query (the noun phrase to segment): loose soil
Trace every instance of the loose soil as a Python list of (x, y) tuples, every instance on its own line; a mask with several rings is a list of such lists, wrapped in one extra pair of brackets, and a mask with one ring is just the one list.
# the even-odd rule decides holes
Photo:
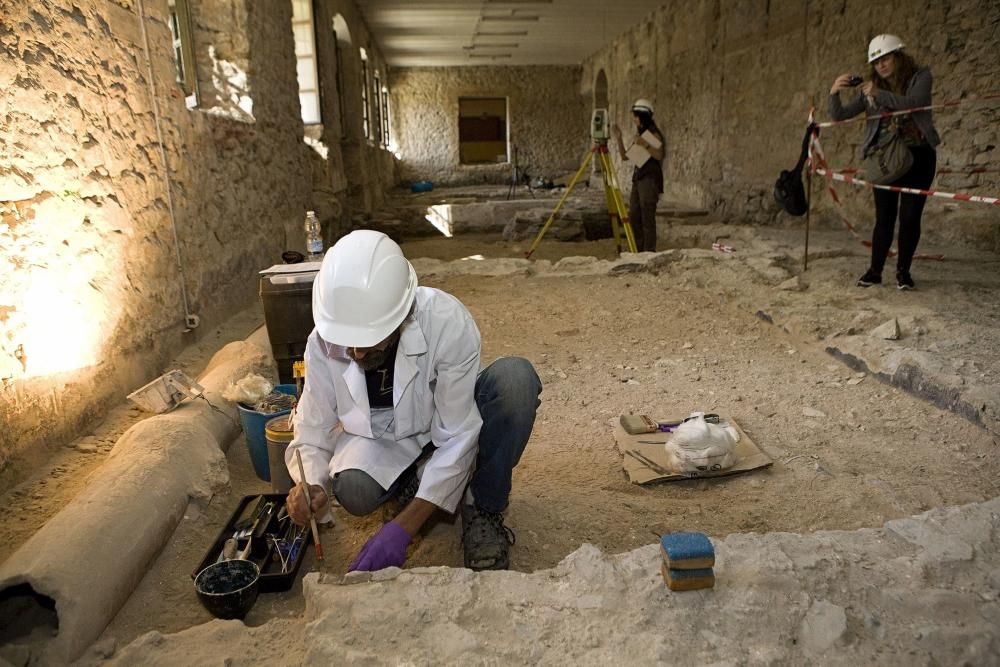
[[(533, 362), (545, 386), (530, 445), (515, 471), (507, 522), (517, 535), (511, 568), (526, 572), (552, 567), (585, 542), (615, 554), (649, 544), (667, 531), (696, 530), (720, 537), (734, 532), (807, 531), (869, 527), (935, 507), (979, 501), (998, 495), (1000, 467), (995, 438), (981, 427), (843, 365), (824, 352), (817, 339), (880, 300), (906, 298), (915, 313), (956, 307), (954, 294), (933, 286), (962, 280), (955, 264), (922, 265), (914, 274), (924, 289), (911, 293), (856, 290), (850, 280), (864, 268), (864, 249), (848, 248), (812, 262), (810, 292), (818, 310), (841, 298), (841, 315), (826, 313), (813, 331), (786, 331), (763, 320), (757, 312), (788, 301), (750, 262), (689, 259), (673, 262), (656, 274), (484, 277), (446, 274), (422, 276), (420, 282), (455, 294), (473, 313), (482, 334), (484, 363), (501, 356), (520, 355)], [(609, 426), (621, 414), (677, 415), (697, 410), (729, 413), (775, 462), (771, 468), (731, 477), (636, 486), (627, 480)], [(151, 630), (169, 634), (211, 619), (196, 599), (190, 574), (242, 496), (270, 491), (269, 485), (255, 478), (241, 438), (227, 451), (232, 483), (203, 508), (194, 505), (135, 593), (106, 630), (103, 640), (125, 644)], [(0, 561), (10, 556), (44, 520), (63, 507), (87, 482), (118, 435), (142, 415), (124, 406), (93, 433), (97, 449), (84, 453), (69, 447), (66, 455), (1, 497), (9, 516), (0, 529)], [(326, 562), (319, 568), (309, 555), (302, 570), (339, 575), (392, 508), (359, 520), (337, 509), (335, 526), (322, 531)], [(407, 256), (445, 259), (521, 257), (529, 244), (480, 235), (454, 238), (429, 237), (402, 243)], [(462, 566), (459, 522), (441, 515), (416, 542), (406, 565)], [(245, 621), (252, 626), (302, 615), (301, 576), (289, 594), (263, 594)], [(540, 260), (580, 254), (613, 259), (612, 240), (581, 243), (543, 242), (536, 256)], [(246, 335), (261, 318), (255, 305), (215, 336), (219, 344)], [(953, 356), (968, 360), (980, 350), (971, 341)], [(971, 273), (995, 266), (997, 257), (979, 257)], [(977, 326), (992, 323), (998, 314), (993, 306), (980, 316)], [(981, 361), (984, 374), (994, 369)]]

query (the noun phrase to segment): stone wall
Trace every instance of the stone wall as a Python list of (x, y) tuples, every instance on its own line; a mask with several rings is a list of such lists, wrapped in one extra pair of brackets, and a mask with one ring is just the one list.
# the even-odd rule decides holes
[[(384, 202), (386, 190), (395, 185), (398, 179), (394, 157), (390, 149), (366, 136), (363, 129), (361, 85), (361, 48), (368, 56), (369, 92), (372, 86), (372, 76), (378, 71), (383, 83), (388, 83), (388, 68), (371, 34), (352, 0), (331, 0), (314, 3), (317, 51), (319, 66), (322, 124), (306, 129), (315, 135), (326, 155), (322, 169), (326, 174), (314, 193), (328, 241), (332, 242), (349, 229), (353, 218), (365, 217)], [(328, 206), (337, 210), (326, 213), (322, 210)], [(337, 202), (329, 204), (328, 194)]]
[(508, 141), (517, 148), (518, 165), (534, 177), (553, 178), (579, 168), (590, 142), (589, 135), (590, 100), (580, 96), (576, 83), (580, 77), (579, 67), (535, 66), (513, 67), (491, 66), (442, 68), (403, 68), (392, 71), (391, 83), (396, 105), (394, 118), (400, 143), (400, 175), (403, 182), (429, 180), (436, 184), (502, 183), (511, 181), (512, 166), (508, 163), (468, 165), (459, 163), (458, 121), (460, 97), (504, 97), (508, 99)]
[[(1000, 66), (996, 54), (1000, 45), (1000, 4), (992, 0), (887, 0), (878, 4), (854, 0), (827, 0), (805, 3), (789, 0), (692, 0), (683, 11), (660, 10), (584, 62), (581, 89), (589, 95), (602, 71), (607, 76), (611, 115), (617, 123), (628, 123), (629, 106), (636, 97), (650, 97), (656, 108), (656, 118), (668, 141), (665, 197), (713, 209), (728, 219), (801, 226), (777, 211), (770, 194), (779, 172), (795, 164), (810, 104), (819, 106), (818, 119), (827, 121), (826, 98), (834, 77), (847, 71), (867, 75), (866, 50), (869, 39), (882, 31), (898, 34), (918, 61), (931, 66), (935, 79), (935, 103), (995, 92)], [(998, 123), (1000, 112), (995, 101), (941, 110), (934, 117), (943, 142), (938, 151), (939, 171), (988, 167), (995, 171), (983, 174), (939, 174), (935, 184), (940, 190), (994, 196), (1000, 195)], [(930, 199), (924, 225), (927, 238), (974, 243), (985, 248), (1000, 249), (1000, 231), (994, 206)], [(821, 139), (834, 168), (858, 166), (862, 124), (824, 129)], [(874, 218), (870, 192), (841, 184), (847, 216), (867, 234)], [(828, 194), (817, 194), (815, 222), (842, 226)]]
[[(298, 106), (290, 5), (237, 0), (195, 4), (194, 36), (204, 107), (190, 111), (177, 85), (165, 0), (145, 0), (143, 4), (172, 197), (168, 197), (158, 141), (137, 0), (48, 0), (44, 1), (0, 0), (0, 156), (0, 264), (4, 265), (0, 299), (0, 470), (16, 452), (59, 444), (130, 391), (165, 370), (162, 366), (177, 350), (256, 297), (256, 270), (279, 260), (282, 249), (303, 246), (302, 213), (309, 207), (311, 171)], [(188, 312), (200, 315), (201, 327), (186, 332), (184, 293)], [(240, 97), (252, 98), (252, 105), (239, 104)], [(171, 225), (171, 202), (177, 227)]]

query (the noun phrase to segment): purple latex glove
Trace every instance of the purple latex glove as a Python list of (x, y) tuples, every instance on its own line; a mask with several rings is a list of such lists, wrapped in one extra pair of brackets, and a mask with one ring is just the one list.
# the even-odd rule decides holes
[(360, 571), (376, 571), (392, 566), (400, 567), (404, 564), (406, 557), (406, 549), (413, 539), (408, 532), (395, 522), (391, 521), (387, 523), (372, 537), (366, 543), (350, 566), (347, 572)]

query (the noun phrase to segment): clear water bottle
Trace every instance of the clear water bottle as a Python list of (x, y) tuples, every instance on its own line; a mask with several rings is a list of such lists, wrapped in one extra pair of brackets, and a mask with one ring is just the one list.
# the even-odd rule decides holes
[(306, 261), (321, 261), (323, 256), (323, 243), (321, 226), (317, 217), (314, 211), (307, 211), (304, 225), (306, 240), (306, 248), (307, 250)]

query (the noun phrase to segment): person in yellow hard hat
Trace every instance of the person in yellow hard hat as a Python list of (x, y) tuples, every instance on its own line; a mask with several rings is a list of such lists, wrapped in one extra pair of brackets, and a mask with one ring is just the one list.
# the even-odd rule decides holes
[(306, 383), (294, 417), (294, 438), (287, 448), (285, 460), (292, 479), (300, 481), (294, 453), (300, 452), (309, 496), (294, 486), (287, 498), (288, 513), (301, 526), (308, 522), (310, 512), (325, 513), (331, 491), (346, 512), (366, 516), (393, 498), (403, 509), (370, 538), (351, 564), (349, 569), (369, 571), (405, 564), (407, 546), (437, 508), (452, 513), (461, 504), (465, 566), (474, 569), (507, 569), (514, 533), (502, 521), (511, 488), (512, 475), (532, 431), (542, 385), (533, 367), (525, 358), (502, 357), (480, 370), (480, 334), (470, 313), (458, 299), (440, 290), (418, 286), (416, 273), (396, 243), (380, 232), (359, 229), (340, 239), (325, 255), (312, 289), (314, 325), (305, 350)]
[[(643, 147), (651, 157), (640, 165), (634, 165), (629, 210), (629, 217), (639, 252), (656, 250), (657, 241), (656, 218), (656, 208), (664, 183), (662, 165), (666, 152), (664, 136), (653, 119), (653, 107), (650, 101), (640, 97), (631, 107), (632, 119), (637, 133), (632, 143)], [(621, 129), (616, 125), (612, 125), (612, 131), (622, 160), (628, 159), (625, 147), (623, 143)], [(656, 140), (651, 142), (644, 136), (647, 132)]]
[[(863, 113), (876, 117), (879, 111), (892, 111), (931, 105), (933, 81), (930, 70), (919, 66), (905, 50), (903, 42), (895, 35), (883, 34), (871, 39), (868, 50), (869, 80), (858, 84), (849, 72), (838, 76), (833, 83), (828, 100), (829, 113), (836, 120), (844, 120)], [(892, 242), (898, 214), (899, 224), (896, 280), (899, 291), (914, 289), (915, 285), (910, 273), (911, 263), (920, 238), (922, 213), (926, 200), (925, 195), (903, 194), (874, 188), (875, 215), (870, 266), (856, 283), (860, 288), (882, 283), (882, 273)], [(862, 152), (867, 156), (872, 149), (886, 140), (889, 133), (898, 131), (913, 157), (913, 163), (909, 170), (891, 185), (928, 190), (936, 173), (936, 147), (941, 142), (929, 110), (894, 117), (870, 118), (866, 123)], [(841, 103), (840, 92), (860, 85), (856, 95), (847, 103)]]

